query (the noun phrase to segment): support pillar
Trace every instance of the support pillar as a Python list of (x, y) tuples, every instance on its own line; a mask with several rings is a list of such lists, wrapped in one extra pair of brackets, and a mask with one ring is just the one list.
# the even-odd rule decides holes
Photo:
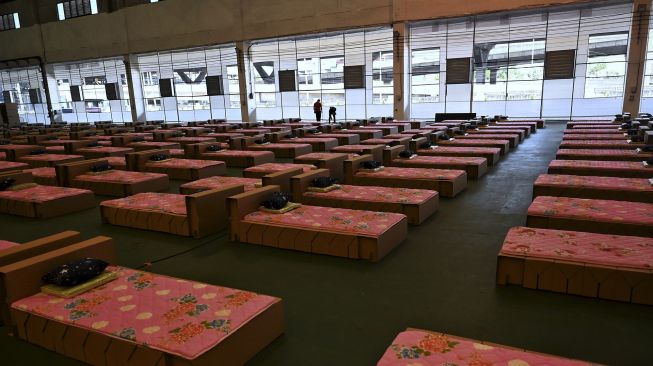
[(394, 117), (397, 120), (408, 120), (410, 117), (410, 76), (409, 71), (410, 67), (409, 56), (409, 35), (408, 26), (403, 22), (393, 24), (393, 55), (394, 60), (393, 65)]
[(240, 94), (241, 112), (241, 120), (245, 122), (254, 121), (256, 120), (255, 114), (255, 110), (253, 106), (253, 100), (249, 98), (250, 94), (254, 92), (247, 86), (249, 85), (248, 80), (250, 79), (249, 72), (249, 64), (250, 62), (248, 52), (251, 43), (247, 41), (240, 41), (236, 43), (237, 63)]
[(629, 49), (628, 54), (628, 59), (623, 107), (623, 112), (631, 112), (634, 117), (639, 113), (640, 102), (643, 84), (646, 59), (649, 26), (650, 0), (634, 0), (633, 7)]
[[(123, 60), (127, 79), (131, 116), (133, 122), (142, 121), (146, 121), (145, 109), (145, 101), (142, 94), (142, 89), (137, 57), (133, 55), (124, 55)], [(141, 102), (137, 104), (137, 100)]]

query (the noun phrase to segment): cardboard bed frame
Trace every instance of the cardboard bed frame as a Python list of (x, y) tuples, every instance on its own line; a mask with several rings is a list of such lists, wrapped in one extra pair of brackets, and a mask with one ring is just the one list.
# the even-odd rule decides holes
[(124, 182), (126, 183), (111, 182), (83, 181), (75, 179), (78, 175), (87, 174), (92, 166), (99, 164), (108, 163), (107, 158), (99, 159), (87, 160), (79, 162), (58, 165), (56, 168), (57, 179), (59, 186), (81, 188), (88, 189), (99, 195), (122, 197), (144, 192), (159, 192), (168, 190), (169, 182), (169, 177), (161, 173), (155, 178), (139, 182)]
[(371, 237), (342, 232), (337, 233), (324, 230), (267, 224), (243, 222), (243, 218), (250, 213), (257, 211), (261, 202), (269, 197), (273, 192), (279, 192), (279, 186), (267, 186), (228, 198), (230, 227), (230, 240), (235, 241), (279, 248), (356, 259), (365, 259), (376, 263), (405, 240), (407, 232), (407, 217), (397, 224), (389, 228), (379, 237)]
[[(273, 147), (269, 147), (266, 145), (256, 145), (255, 141), (263, 138), (263, 135), (259, 135), (255, 136), (250, 136), (234, 138), (231, 139), (231, 145), (233, 149), (240, 150), (265, 151), (271, 151), (276, 158), (294, 158), (301, 155), (307, 154), (312, 152), (312, 148), (310, 144), (297, 144), (298, 146), (291, 145), (288, 143), (278, 143)], [(251, 149), (251, 146), (257, 146), (257, 149)], [(279, 145), (288, 145), (287, 147)]]
[[(560, 184), (556, 184), (552, 185), (548, 184), (540, 183), (536, 180), (533, 187), (533, 199), (539, 196), (555, 196), (594, 199), (601, 199), (621, 201), (627, 201), (649, 203), (653, 203), (653, 188), (649, 190), (630, 190), (618, 188), (612, 189), (607, 189), (603, 186), (596, 186), (592, 187), (586, 186), (575, 186)], [(646, 179), (630, 178), (622, 178), (637, 181), (641, 181), (648, 183)], [(591, 179), (594, 177), (588, 177)]]
[(406, 215), (408, 219), (408, 223), (412, 225), (419, 225), (429, 217), (437, 212), (439, 204), (439, 198), (437, 194), (432, 198), (427, 201), (418, 204), (408, 203), (390, 202), (366, 200), (348, 199), (320, 197), (304, 195), (314, 178), (330, 176), (328, 169), (320, 169), (309, 172), (294, 176), (290, 179), (291, 183), (293, 198), (298, 202), (309, 205), (375, 211), (400, 213)]
[[(190, 144), (184, 146), (186, 157), (190, 158), (206, 160), (212, 160), (223, 161), (229, 167), (242, 167), (244, 168), (258, 165), (266, 163), (273, 163), (275, 160), (275, 156), (273, 152), (264, 152), (267, 154), (261, 154), (254, 156), (250, 155), (234, 156), (233, 155), (225, 156), (216, 155), (207, 150), (210, 145), (216, 145), (209, 143), (202, 143), (198, 144)], [(229, 150), (232, 151), (244, 151), (242, 150)]]
[[(177, 366), (242, 365), (284, 332), (283, 300), (279, 300), (236, 330), (218, 344), (195, 359), (191, 360), (133, 343), (126, 340), (52, 320), (17, 309), (3, 308), (3, 313), (8, 314), (11, 333), (18, 338), (79, 361), (94, 365), (119, 366)], [(0, 268), (0, 275), (6, 286), (4, 298), (8, 304), (38, 293), (42, 285), (41, 276), (54, 267), (64, 263), (89, 257), (100, 259), (110, 263), (116, 263), (117, 256), (111, 238), (101, 236)]]
[(151, 156), (158, 154), (170, 155), (170, 150), (146, 150), (127, 154), (126, 157), (127, 170), (145, 172), (159, 173), (168, 175), (170, 179), (191, 181), (199, 179), (206, 178), (211, 176), (224, 175), (226, 171), (226, 164), (220, 161), (206, 162), (213, 165), (199, 168), (187, 167), (157, 167), (156, 163), (148, 164)]
[[(27, 164), (34, 168), (43, 167), (53, 167), (57, 165), (74, 162), (81, 161), (85, 158), (81, 155), (55, 154), (63, 157), (62, 159), (54, 161), (49, 160), (27, 159), (23, 159), (23, 157), (39, 156), (37, 155), (30, 155), (30, 150), (13, 150), (13, 160), (18, 162), (22, 162)], [(44, 147), (39, 147), (40, 150)], [(46, 154), (50, 154), (48, 151)]]
[(386, 146), (384, 145), (369, 145), (353, 144), (360, 147), (354, 150), (353, 151), (351, 146), (341, 146), (337, 147), (332, 150), (333, 153), (340, 153), (353, 154), (353, 153), (361, 155), (371, 155), (375, 161), (381, 161), (383, 156), (383, 151)]
[[(448, 169), (455, 170), (464, 170), (470, 179), (478, 179), (487, 173), (488, 166), (486, 158), (482, 164), (475, 164), (471, 163), (461, 164), (442, 162), (431, 162), (417, 163), (417, 164), (401, 161), (405, 160), (399, 157), (400, 152), (405, 149), (403, 146), (395, 146), (390, 148), (386, 148), (383, 152), (383, 162), (385, 166), (401, 167), (406, 168)], [(432, 159), (442, 158), (446, 159), (450, 158), (457, 159), (485, 159), (481, 157), (438, 157), (436, 156)]]
[(369, 161), (373, 160), (371, 155), (363, 155), (352, 159), (346, 160), (344, 164), (345, 178), (345, 183), (349, 184), (390, 187), (425, 189), (438, 191), (440, 197), (454, 197), (465, 189), (467, 185), (467, 177), (466, 173), (455, 180), (438, 180), (416, 179), (411, 180), (405, 179), (394, 179), (383, 177), (376, 178), (372, 177), (356, 176), (356, 173), (359, 169), (361, 163), (365, 161)]
[(465, 147), (460, 147), (461, 150), (453, 152), (449, 151), (443, 151), (436, 147), (432, 149), (423, 149), (418, 147), (427, 141), (425, 137), (420, 137), (420, 138), (412, 140), (409, 145), (409, 149), (415, 152), (419, 155), (432, 156), (441, 156), (464, 157), (481, 157), (486, 158), (488, 166), (492, 166), (499, 162), (501, 155), (499, 148), (485, 147), (486, 148), (480, 147), (473, 149), (482, 149), (481, 152), (473, 151), (464, 151)]
[[(73, 196), (69, 196), (58, 199), (40, 202), (17, 201), (0, 198), (0, 213), (22, 216), (40, 219), (44, 219), (81, 211), (95, 207), (96, 201), (93, 192), (89, 191)], [(9, 172), (0, 174), (0, 181), (8, 178), (12, 178), (16, 180), (15, 184), (34, 183), (34, 178), (30, 172)]]
[(350, 157), (345, 153), (329, 153), (323, 157), (316, 158), (311, 156), (311, 154), (300, 156), (294, 159), (294, 163), (305, 164), (311, 164), (321, 169), (325, 169), (329, 170), (332, 177), (336, 178), (340, 182), (344, 182), (344, 162)]

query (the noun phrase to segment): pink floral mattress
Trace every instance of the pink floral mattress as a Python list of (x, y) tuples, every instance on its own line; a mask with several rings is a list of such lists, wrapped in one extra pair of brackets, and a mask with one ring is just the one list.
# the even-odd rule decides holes
[(487, 162), (486, 158), (470, 157), (457, 157), (435, 156), (418, 156), (411, 159), (406, 159), (398, 158), (393, 161), (408, 165), (413, 164), (446, 164), (469, 165), (481, 165)]
[(281, 163), (280, 163), (266, 163), (244, 169), (244, 171), (261, 173), (270, 174), (291, 169), (303, 169), (303, 172), (307, 172), (312, 170), (317, 169), (314, 165), (308, 164)]
[(248, 149), (266, 150), (271, 149), (278, 149), (299, 148), (304, 148), (308, 146), (310, 147), (310, 145), (308, 144), (292, 143), (268, 143), (270, 144), (263, 145), (253, 144), (248, 146)]
[(45, 149), (47, 152), (54, 153), (64, 153), (65, 151), (65, 150), (64, 146), (60, 146), (58, 145), (56, 146), (49, 146), (45, 147)]
[(23, 170), (24, 172), (28, 172), (32, 174), (32, 175), (36, 177), (47, 178), (56, 178), (56, 169), (53, 167), (39, 167), (41, 168), (36, 168)]
[(194, 159), (184, 159), (172, 158), (165, 161), (159, 162), (148, 161), (145, 165), (148, 167), (166, 168), (189, 169), (200, 169), (209, 167), (216, 166), (224, 165), (224, 163), (219, 161), (202, 160)]
[(477, 147), (471, 146), (467, 147), (445, 146), (439, 146), (434, 149), (418, 149), (416, 153), (442, 152), (445, 153), (468, 153), (491, 154), (495, 154), (500, 152), (500, 148), (484, 147)]
[(117, 153), (128, 153), (133, 151), (133, 149), (128, 147), (121, 147), (105, 146), (102, 146), (98, 147), (89, 147), (81, 148), (77, 149), (77, 152), (84, 153), (82, 152), (104, 153), (108, 154)]
[(215, 138), (209, 137), (176, 137), (172, 138), (169, 138), (168, 141), (176, 142), (191, 143), (198, 143), (211, 142), (216, 141)]
[(411, 180), (415, 179), (430, 180), (454, 180), (467, 173), (463, 170), (434, 169), (422, 168), (411, 168), (389, 167), (384, 167), (384, 169), (376, 172), (359, 171), (354, 175), (361, 177), (371, 177), (395, 179), (400, 179)]
[(0, 171), (16, 170), (20, 170), (29, 167), (29, 165), (25, 163), (6, 161), (0, 161)]
[(513, 227), (508, 233), (503, 244), (500, 254), (514, 256), (533, 257), (557, 260), (561, 259), (610, 267), (616, 266), (620, 267), (649, 270), (653, 269), (653, 238), (600, 234), (581, 232), (546, 229), (522, 227)]
[(140, 146), (156, 148), (162, 148), (164, 149), (173, 146), (173, 147), (178, 146), (179, 146), (179, 144), (175, 142), (163, 142), (145, 141), (142, 141), (138, 142), (132, 142), (127, 145), (131, 147), (138, 146)]
[(269, 133), (270, 131), (270, 129), (264, 128), (253, 128), (249, 129), (237, 129), (232, 131), (235, 133), (245, 133), (243, 134), (250, 133), (254, 133), (258, 134), (259, 133)]
[(47, 154), (29, 155), (21, 156), (19, 159), (22, 161), (48, 161), (53, 162), (71, 159), (77, 159), (75, 158), (83, 159), (84, 157), (80, 155), (55, 154), (49, 154), (45, 153)]
[(281, 140), (285, 143), (284, 144), (288, 142), (293, 143), (291, 142), (300, 143), (311, 143), (330, 142), (334, 142), (338, 143), (336, 138), (322, 137), (300, 137), (302, 138), (287, 139)]
[(181, 185), (181, 188), (196, 189), (209, 190), (214, 189), (221, 188), (227, 185), (238, 184), (244, 185), (244, 190), (247, 191), (255, 189), (261, 184), (261, 180), (254, 178), (229, 177), (223, 176), (214, 176), (210, 177), (201, 179)]
[(584, 123), (578, 124), (580, 123), (574, 123), (573, 129), (581, 129), (579, 128), (588, 129), (601, 129), (605, 128), (609, 126), (615, 126), (616, 129), (620, 126), (613, 123)]
[(563, 140), (627, 140), (626, 136), (617, 134), (567, 134), (563, 136)]
[(630, 191), (653, 192), (653, 185), (650, 184), (648, 179), (638, 178), (623, 178), (613, 177), (591, 176), (567, 175), (541, 174), (533, 184), (541, 186), (553, 186), (591, 188), (609, 190), (625, 190)]
[(21, 244), (19, 244), (14, 242), (4, 240), (0, 240), (0, 251), (7, 249), (9, 249), (17, 246)]
[(105, 159), (107, 160), (109, 164), (116, 168), (125, 168), (126, 166), (126, 162), (125, 157), (107, 157), (103, 159)]
[(484, 134), (484, 133), (493, 135), (494, 136), (499, 135), (504, 133), (506, 134), (510, 134), (512, 138), (513, 134), (518, 134), (522, 132), (521, 130), (517, 129), (511, 129), (507, 127), (503, 127), (505, 128), (495, 128), (489, 129), (485, 128), (481, 128), (478, 130), (473, 130), (468, 132), (473, 135)]
[(137, 172), (120, 170), (113, 170), (103, 174), (84, 174), (76, 176), (73, 180), (80, 180), (94, 182), (108, 182), (125, 184), (143, 182), (153, 179), (168, 176), (164, 174), (154, 173)]
[(170, 156), (174, 157), (178, 157), (181, 158), (185, 157), (185, 153), (184, 149), (169, 149)]
[(22, 149), (28, 147), (34, 147), (34, 145), (30, 145), (12, 144), (6, 144), (4, 145), (0, 145), (0, 151), (4, 151), (18, 149)]
[(632, 143), (634, 144), (629, 143), (625, 140), (611, 140), (599, 141), (577, 140), (565, 140), (561, 142), (560, 146), (561, 148), (568, 147), (581, 146), (579, 147), (586, 146), (595, 146), (604, 147), (608, 148), (612, 146), (632, 146), (634, 150), (640, 144)]
[(14, 302), (11, 307), (53, 320), (124, 340), (188, 359), (195, 359), (224, 340), (231, 334), (276, 302), (276, 298), (255, 293), (190, 281), (119, 267), (109, 267), (108, 270), (118, 272), (119, 276), (116, 280), (71, 299), (64, 299), (41, 293)]
[(336, 138), (336, 139), (344, 137), (354, 137), (359, 135), (355, 134), (349, 133), (350, 134), (344, 133), (322, 133), (318, 135), (322, 138)]
[[(458, 138), (461, 138), (466, 140), (471, 139), (476, 139), (489, 140), (505, 138), (514, 138), (518, 136), (517, 132), (513, 134), (507, 133), (503, 134), (497, 133), (498, 134), (490, 133), (473, 133), (466, 136), (458, 136)], [(497, 131), (499, 130), (494, 130)]]
[(653, 156), (653, 153), (638, 153), (634, 150), (618, 149), (560, 149), (557, 151), (557, 155), (571, 155), (594, 156), (616, 156), (614, 157), (623, 156), (641, 156), (643, 161), (649, 157)]
[(509, 142), (508, 140), (492, 139), (482, 139), (467, 138), (463, 139), (456, 139), (453, 141), (441, 141), (441, 140), (436, 143), (439, 145), (450, 145), (454, 144), (467, 145), (481, 145), (508, 144)]
[(606, 134), (619, 135), (623, 136), (624, 131), (621, 131), (616, 128), (608, 129), (585, 129), (579, 128), (577, 129), (566, 129), (562, 132), (567, 135), (568, 134), (574, 135), (579, 134)]
[(406, 217), (402, 214), (378, 212), (337, 208), (331, 208), (303, 205), (303, 206), (283, 214), (270, 213), (261, 211), (256, 211), (244, 216), (243, 221), (248, 223), (269, 224), (324, 231), (328, 231), (374, 237), (378, 237), (391, 227)]
[[(332, 151), (337, 152), (355, 153), (359, 153), (370, 150), (371, 149), (375, 146), (379, 146), (377, 145), (365, 145), (358, 144), (354, 145), (348, 145), (338, 146), (332, 149)], [(381, 144), (379, 145), (383, 145), (385, 144)]]
[(645, 167), (641, 162), (621, 161), (611, 161), (589, 160), (552, 160), (548, 168), (568, 168), (576, 170), (616, 170), (639, 171), (650, 172), (653, 177), (653, 169)]
[(103, 206), (140, 211), (156, 212), (165, 213), (183, 216), (187, 214), (185, 199), (185, 195), (165, 193), (146, 192), (148, 193), (139, 193), (135, 195), (117, 199), (103, 201), (100, 206)]
[[(394, 141), (398, 141), (400, 139), (394, 139), (390, 138), (386, 139), (382, 138), (378, 138), (374, 139), (367, 139), (361, 142), (361, 144), (366, 145), (385, 145), (389, 144)], [(407, 137), (409, 136), (404, 136)]]
[(295, 159), (304, 160), (325, 160), (330, 159), (336, 157), (341, 157), (343, 153), (328, 153), (314, 152), (316, 153), (311, 153), (299, 156)]
[(38, 143), (41, 145), (47, 146), (56, 145), (62, 145), (65, 143), (71, 142), (75, 142), (77, 140), (62, 140), (59, 139), (55, 140), (43, 140)]
[(112, 136), (99, 136), (95, 135), (97, 136), (86, 136), (82, 138), (85, 140), (106, 140), (108, 141), (112, 139)]
[(2, 161), (6, 160), (6, 153), (4, 152), (0, 152), (0, 161)]
[(270, 152), (264, 151), (256, 151), (236, 150), (224, 150), (216, 152), (205, 152), (201, 155), (212, 156), (226, 156), (243, 157), (247, 157), (251, 156), (254, 157), (267, 155)]
[(24, 189), (17, 191), (0, 191), (0, 199), (3, 199), (19, 201), (37, 203), (41, 203), (84, 194), (90, 193), (90, 190), (52, 186), (38, 185), (33, 187)]
[(587, 362), (579, 361), (525, 351), (497, 345), (492, 345), (468, 339), (443, 334), (418, 330), (407, 330), (397, 335), (376, 366), (453, 366), (457, 365), (482, 366), (590, 366)]
[(433, 197), (438, 195), (438, 192), (430, 190), (418, 189), (396, 188), (368, 186), (341, 185), (340, 189), (333, 190), (325, 193), (308, 191), (304, 193), (305, 196), (323, 198), (346, 200), (394, 203), (409, 204), (420, 204), (425, 202)]
[(618, 222), (624, 224), (646, 225), (653, 226), (653, 204), (608, 200), (588, 199), (561, 197), (540, 196), (535, 198), (528, 210), (528, 215), (595, 221), (604, 222)]
[(98, 141), (98, 144), (102, 146), (112, 146), (112, 142), (110, 141)]

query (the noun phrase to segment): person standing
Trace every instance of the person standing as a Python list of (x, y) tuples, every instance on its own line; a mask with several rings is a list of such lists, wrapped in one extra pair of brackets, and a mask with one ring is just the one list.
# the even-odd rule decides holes
[(329, 122), (330, 124), (333, 117), (333, 123), (336, 123), (336, 107), (333, 106), (329, 108)]
[(316, 121), (319, 122), (321, 121), (322, 107), (322, 105), (320, 99), (318, 99), (314, 104), (313, 109), (314, 107), (314, 112), (316, 116)]

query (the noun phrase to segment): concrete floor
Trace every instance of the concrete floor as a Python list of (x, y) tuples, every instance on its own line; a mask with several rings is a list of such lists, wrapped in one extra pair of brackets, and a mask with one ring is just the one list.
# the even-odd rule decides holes
[[(421, 328), (548, 353), (612, 365), (650, 365), (653, 358), (653, 308), (644, 306), (529, 290), (518, 287), (496, 287), (494, 282), (496, 256), (508, 228), (525, 223), (526, 210), (531, 200), (532, 184), (538, 174), (545, 172), (562, 136), (563, 124), (551, 124), (532, 135), (480, 181), (471, 181), (465, 193), (453, 199), (441, 199), (441, 211), (419, 227), (411, 227), (406, 242), (378, 264), (229, 242), (225, 233), (197, 240), (100, 224), (98, 209), (44, 221), (0, 215), (0, 237), (8, 240), (23, 241), (68, 229), (79, 230), (88, 237), (101, 234), (113, 237), (118, 247), (121, 265), (136, 266), (170, 256), (148, 268), (154, 272), (273, 295), (284, 299), (286, 306), (286, 333), (256, 356), (250, 365), (374, 365), (397, 333), (408, 327)], [(74, 361), (2, 334), (0, 338), (1, 365), (76, 365)]]

